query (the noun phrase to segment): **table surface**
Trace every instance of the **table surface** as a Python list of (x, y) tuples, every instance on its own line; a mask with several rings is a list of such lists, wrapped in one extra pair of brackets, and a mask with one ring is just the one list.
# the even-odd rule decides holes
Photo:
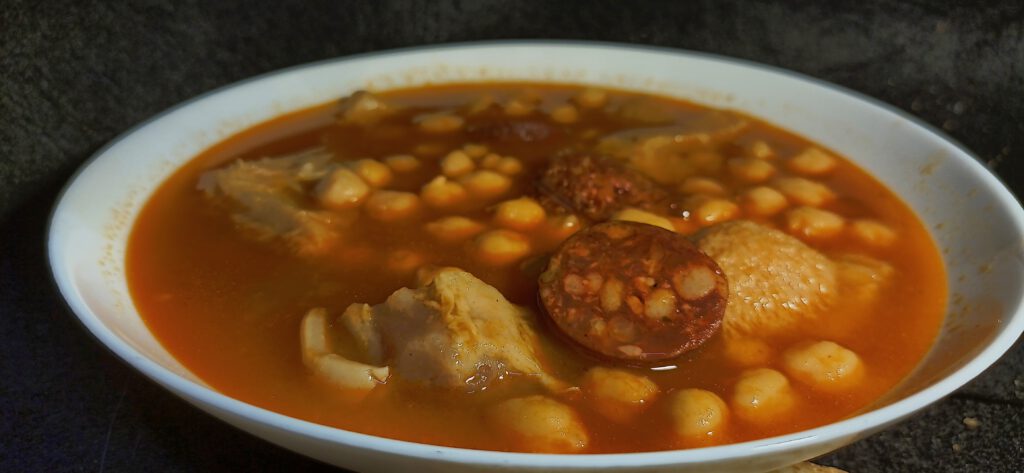
[[(133, 371), (89, 336), (58, 297), (45, 263), (44, 238), (48, 214), (59, 190), (74, 170), (99, 147), (136, 123), (184, 99), (249, 76), (313, 60), (412, 45), (502, 38), (567, 38), (649, 44), (705, 51), (792, 69), (863, 92), (923, 118), (974, 150), (1020, 196), (1024, 169), (1024, 13), (1020, 2), (989, 2), (968, 7), (938, 2), (859, 1), (843, 5), (798, 0), (780, 4), (736, 1), (543, 3), (510, 1), (296, 2), (256, 1), (234, 5), (218, 2), (154, 0), (134, 3), (2, 1), (0, 9), (0, 355), (0, 471), (327, 471), (331, 468), (266, 443), (207, 416)], [(1024, 448), (1024, 350), (1019, 343), (1002, 360), (968, 386), (898, 426), (823, 457), (818, 462), (858, 472), (893, 471), (991, 472), (1022, 471)], [(963, 419), (976, 418), (981, 424), (969, 429)]]

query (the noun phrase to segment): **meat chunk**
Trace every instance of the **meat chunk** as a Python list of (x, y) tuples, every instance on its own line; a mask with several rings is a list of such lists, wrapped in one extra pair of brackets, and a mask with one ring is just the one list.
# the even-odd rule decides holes
[(882, 293), (896, 275), (896, 269), (888, 263), (864, 255), (854, 254), (831, 255), (831, 260), (835, 262), (838, 293), (835, 306), (830, 312), (830, 317), (818, 326), (817, 332), (824, 336), (841, 338), (868, 321), (872, 306), (877, 303)]
[(511, 99), (502, 106), (487, 97), (470, 107), (465, 113), (473, 118), (467, 122), (465, 130), (470, 138), (477, 141), (496, 142), (512, 146), (528, 144), (534, 146), (549, 144), (565, 134), (562, 127), (547, 120), (537, 108), (541, 96), (528, 92), (519, 97)]
[(478, 120), (471, 123), (466, 129), (471, 138), (482, 141), (531, 143), (542, 142), (560, 134), (559, 130), (546, 121), (538, 119), (522, 118), (492, 117)]
[(337, 117), (339, 123), (366, 126), (374, 125), (394, 113), (393, 109), (374, 94), (366, 91), (357, 91), (341, 100)]
[(549, 205), (553, 203), (580, 213), (590, 219), (598, 221), (607, 220), (617, 211), (627, 207), (645, 207), (666, 198), (666, 193), (658, 185), (612, 158), (588, 155), (570, 155), (553, 159), (540, 178), (539, 188)]
[(860, 307), (868, 305), (875, 302), (884, 286), (894, 277), (895, 269), (888, 263), (867, 256), (852, 254), (844, 254), (833, 257), (837, 265), (837, 276), (843, 300)]
[(603, 140), (599, 145), (606, 150), (614, 151), (618, 154), (646, 153), (664, 151), (682, 152), (704, 147), (714, 146), (732, 139), (748, 128), (750, 122), (742, 116), (731, 112), (719, 111), (701, 115), (677, 125), (663, 127), (635, 128), (611, 135)]
[(533, 316), (528, 309), (510, 303), (495, 289), (467, 272), (453, 268), (439, 271), (428, 284), (417, 289), (403, 288), (395, 292), (382, 304), (371, 307), (355, 303), (342, 315), (342, 321), (362, 346), (371, 364), (389, 364), (393, 373), (404, 379), (432, 386), (477, 391), (510, 373), (525, 374), (554, 391), (566, 387), (543, 369), (538, 357), (536, 336), (530, 324)]
[(730, 292), (722, 328), (734, 355), (749, 351), (757, 338), (785, 333), (802, 324), (814, 325), (816, 332), (840, 338), (864, 320), (864, 316), (895, 274), (895, 269), (886, 263), (867, 256), (851, 254), (826, 256), (786, 233), (748, 221), (735, 221), (710, 227), (694, 236), (697, 246), (720, 265), (729, 281)]
[(647, 224), (614, 220), (586, 228), (569, 238), (552, 257), (539, 282), (541, 300), (555, 325), (570, 338), (589, 350), (605, 357), (636, 362), (658, 361), (673, 358), (704, 343), (719, 329), (725, 309), (728, 287), (722, 271), (715, 262), (699, 251), (682, 235)]
[(389, 375), (389, 368), (369, 365), (345, 358), (335, 352), (330, 336), (327, 312), (321, 308), (316, 308), (309, 311), (303, 318), (300, 329), (300, 343), (303, 363), (317, 378), (336, 388), (345, 391), (349, 394), (363, 395), (378, 385), (386, 382)]
[(227, 166), (203, 173), (197, 186), (211, 198), (217, 199), (231, 210), (231, 219), (241, 228), (256, 239), (265, 240), (280, 238), (298, 253), (317, 254), (326, 251), (337, 239), (337, 229), (353, 220), (354, 214), (305, 209), (300, 205), (313, 182), (325, 176), (333, 167), (330, 154), (321, 149), (315, 149), (279, 158), (269, 158), (252, 161), (238, 161)]
[(358, 352), (362, 354), (364, 359), (373, 364), (381, 365), (385, 362), (381, 338), (374, 324), (373, 311), (371, 305), (355, 303), (349, 306), (339, 319), (342, 325), (350, 335)]
[(725, 111), (702, 115), (680, 125), (640, 129), (633, 129), (608, 136), (598, 143), (598, 151), (624, 160), (644, 175), (660, 184), (677, 184), (699, 172), (710, 173), (718, 172), (722, 159), (718, 154), (706, 152), (735, 137), (746, 129), (749, 122), (739, 115)]
[(825, 313), (836, 302), (837, 287), (836, 264), (825, 256), (795, 238), (777, 230), (748, 221), (737, 221), (712, 226), (696, 236), (697, 246), (719, 264), (729, 281), (730, 293), (723, 323), (723, 332), (727, 335), (767, 335), (783, 333), (798, 324)]

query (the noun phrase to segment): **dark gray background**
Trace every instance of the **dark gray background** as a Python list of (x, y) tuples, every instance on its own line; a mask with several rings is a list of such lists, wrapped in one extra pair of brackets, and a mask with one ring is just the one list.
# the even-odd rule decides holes
[[(0, 1), (0, 415), (0, 471), (234, 471), (329, 470), (322, 465), (283, 450), (220, 423), (160, 389), (115, 358), (87, 334), (59, 300), (46, 269), (43, 238), (48, 213), (61, 186), (88, 156), (125, 129), (189, 97), (255, 74), (315, 60), (396, 47), (480, 39), (531, 38), (590, 39), (677, 47), (748, 59), (802, 72), (858, 90), (923, 118), (971, 148), (1020, 195), (1024, 169), (1024, 9), (1019, 1), (960, 6), (941, 2), (865, 0), (851, 3), (702, 1), (692, 2), (501, 2), (497, 1), (315, 2), (254, 1), (234, 3), (153, 1), (128, 3), (5, 1)], [(823, 458), (820, 462), (856, 471), (1024, 471), (1024, 349), (1019, 344), (1004, 359), (969, 386), (907, 422)], [(978, 418), (981, 427), (967, 429), (964, 417)]]

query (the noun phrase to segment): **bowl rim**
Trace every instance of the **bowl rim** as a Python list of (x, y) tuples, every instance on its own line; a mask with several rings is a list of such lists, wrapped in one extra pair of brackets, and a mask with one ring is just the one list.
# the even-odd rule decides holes
[(298, 435), (366, 450), (417, 459), (466, 463), (484, 466), (516, 465), (526, 467), (580, 467), (596, 465), (627, 467), (642, 467), (669, 464), (688, 464), (743, 459), (855, 438), (903, 419), (938, 401), (974, 379), (1010, 349), (1024, 331), (1024, 304), (1019, 302), (998, 333), (963, 366), (911, 395), (887, 405), (829, 424), (788, 434), (724, 445), (689, 449), (626, 453), (578, 454), (550, 454), (495, 451), (433, 445), (375, 436), (314, 423), (285, 415), (241, 401), (179, 375), (137, 351), (106, 326), (76, 292), (73, 279), (59, 268), (65, 252), (57, 245), (56, 224), (65, 212), (67, 194), (78, 183), (83, 172), (115, 146), (140, 130), (209, 97), (278, 75), (315, 69), (321, 66), (403, 54), (417, 55), (467, 49), (497, 49), (527, 46), (543, 49), (582, 49), (616, 54), (657, 53), (749, 68), (799, 82), (807, 86), (825, 88), (892, 115), (950, 149), (957, 160), (969, 157), (967, 164), (993, 190), (1001, 203), (1011, 204), (1010, 223), (1024, 233), (1024, 209), (1001, 178), (983, 164), (980, 158), (957, 141), (932, 125), (892, 105), (846, 87), (784, 68), (712, 53), (660, 46), (583, 40), (510, 39), (433, 44), (367, 52), (309, 62), (269, 71), (206, 91), (174, 105), (144, 120), (120, 134), (96, 151), (78, 167), (58, 194), (47, 223), (47, 259), (53, 279), (66, 305), (88, 332), (123, 361), (187, 402), (207, 411), (199, 404)]

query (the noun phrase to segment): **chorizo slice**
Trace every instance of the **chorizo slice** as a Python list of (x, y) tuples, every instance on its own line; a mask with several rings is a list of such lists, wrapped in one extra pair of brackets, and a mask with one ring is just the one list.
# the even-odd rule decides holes
[(560, 136), (562, 131), (558, 126), (540, 118), (523, 117), (517, 118), (510, 118), (496, 113), (492, 108), (467, 125), (466, 130), (469, 136), (473, 139), (484, 141), (531, 143), (543, 142), (553, 137)]
[(568, 208), (594, 221), (603, 221), (608, 219), (617, 211), (627, 207), (648, 207), (657, 202), (663, 201), (667, 196), (666, 192), (654, 182), (615, 159), (602, 156), (594, 156), (587, 154), (575, 154), (554, 158), (543, 172), (538, 183), (539, 191), (549, 200)]
[(700, 346), (719, 330), (726, 307), (728, 286), (724, 273), (714, 261), (695, 247), (682, 235), (648, 224), (624, 221), (611, 221), (592, 226), (578, 232), (564, 242), (553, 256), (539, 280), (540, 299), (550, 318), (558, 330), (587, 350), (603, 357), (637, 363), (655, 362), (673, 358)]

